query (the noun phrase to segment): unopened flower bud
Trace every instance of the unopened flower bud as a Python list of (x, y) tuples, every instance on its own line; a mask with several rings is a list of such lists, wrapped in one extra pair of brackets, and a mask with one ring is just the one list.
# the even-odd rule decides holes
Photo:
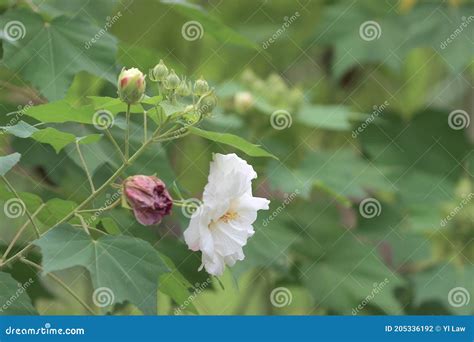
[(242, 91), (237, 93), (234, 98), (234, 106), (237, 112), (242, 113), (243, 113), (247, 111), (253, 106), (254, 100), (254, 99), (251, 93), (246, 91)]
[(169, 72), (168, 69), (164, 63), (163, 60), (159, 60), (161, 61), (152, 69), (151, 74), (152, 77), (149, 77), (154, 81), (158, 81), (163, 82), (166, 78), (167, 77)]
[(201, 98), (198, 104), (198, 112), (202, 115), (204, 115), (212, 112), (212, 111), (217, 105), (217, 98), (213, 92)]
[(165, 85), (166, 89), (170, 90), (174, 90), (179, 86), (180, 82), (180, 80), (173, 69), (172, 68), (170, 72), (168, 75), (165, 80)]
[(122, 101), (128, 104), (133, 104), (138, 102), (142, 97), (145, 91), (146, 86), (145, 77), (141, 71), (137, 68), (133, 68), (127, 69), (123, 68), (119, 76), (117, 85), (118, 89), (118, 95)]
[(180, 83), (176, 90), (176, 92), (179, 96), (183, 96), (183, 97), (191, 95), (191, 90), (188, 84), (184, 78)]
[(154, 176), (136, 175), (126, 179), (123, 184), (123, 194), (128, 204), (132, 209), (137, 220), (139, 222), (143, 225), (151, 225), (160, 223), (163, 217), (170, 213), (173, 205), (173, 201), (165, 186), (164, 182)]
[(209, 91), (209, 86), (206, 80), (203, 79), (202, 76), (197, 80), (195, 81), (194, 88), (194, 94), (198, 96), (202, 96), (203, 95)]

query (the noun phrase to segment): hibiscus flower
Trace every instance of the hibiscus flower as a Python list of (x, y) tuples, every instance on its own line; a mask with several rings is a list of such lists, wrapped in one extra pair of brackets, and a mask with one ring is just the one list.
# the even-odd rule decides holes
[(222, 275), (226, 266), (233, 266), (237, 260), (244, 260), (243, 247), (254, 233), (253, 224), (257, 217), (257, 211), (269, 208), (269, 200), (253, 196), (251, 182), (258, 176), (251, 165), (234, 154), (215, 154), (210, 166), (210, 171), (207, 184), (204, 191), (202, 204), (191, 218), (190, 223), (183, 236), (190, 250), (202, 252), (202, 264), (200, 269), (205, 268), (208, 273), (217, 276)]

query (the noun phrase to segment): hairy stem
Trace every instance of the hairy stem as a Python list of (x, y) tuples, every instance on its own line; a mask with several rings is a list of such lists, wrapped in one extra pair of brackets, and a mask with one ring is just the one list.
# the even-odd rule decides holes
[(90, 232), (88, 228), (88, 226), (83, 217), (83, 216), (76, 212), (75, 215), (77, 217), (78, 217), (81, 223), (81, 225), (87, 234), (90, 236)]
[(40, 236), (40, 232), (38, 227), (35, 222), (31, 214), (24, 203), (21, 199), (18, 194), (14, 188), (9, 182), (5, 176), (2, 176), (2, 178), (6, 185), (9, 189), (22, 204), (24, 208), (26, 214), (28, 218), (31, 222), (35, 230), (35, 232), (38, 238)]
[[(60, 286), (61, 286), (83, 306), (90, 314), (95, 315), (96, 315), (96, 313), (80, 296), (63, 281), (58, 277), (52, 273), (47, 273), (47, 275), (57, 282)], [(24, 258), (23, 257), (20, 261), (35, 268), (41, 271), (41, 272), (45, 272), (42, 266)]]
[(91, 188), (92, 193), (95, 192), (95, 188), (93, 183), (91, 175), (89, 171), (85, 160), (80, 148), (78, 140), (76, 140), (76, 148), (80, 158), (81, 162), (82, 165), (85, 172)]
[(129, 143), (130, 135), (130, 109), (131, 105), (129, 104), (127, 104), (126, 117), (126, 126), (125, 139), (125, 160), (127, 160), (128, 162), (129, 156), (129, 149), (130, 141)]
[(105, 129), (105, 132), (107, 136), (112, 143), (115, 147), (119, 153), (122, 160), (125, 164), (126, 160), (125, 157), (120, 147), (117, 142), (113, 137), (111, 133), (108, 129)]
[[(8, 246), (1, 259), (1, 260), (5, 260), (12, 249), (25, 229), (26, 229), (28, 225), (31, 221), (28, 219), (24, 224), (18, 231)], [(38, 208), (32, 215), (32, 219), (34, 219), (37, 214), (42, 210), (45, 205), (43, 202)]]

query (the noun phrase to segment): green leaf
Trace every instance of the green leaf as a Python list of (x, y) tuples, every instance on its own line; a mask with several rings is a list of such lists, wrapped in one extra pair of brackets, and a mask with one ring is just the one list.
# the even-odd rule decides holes
[(59, 153), (64, 147), (70, 143), (75, 141), (76, 137), (73, 135), (68, 133), (62, 132), (50, 127), (36, 132), (32, 136), (32, 138), (41, 143), (46, 143), (50, 145), (55, 149), (56, 153)]
[(19, 162), (21, 155), (20, 153), (15, 153), (5, 156), (0, 156), (0, 176), (5, 176), (7, 172), (11, 169)]
[(178, 305), (178, 307), (183, 307), (182, 311), (186, 310), (196, 314), (198, 314), (198, 311), (192, 302), (191, 298), (191, 294), (189, 290), (194, 287), (189, 282), (178, 270), (174, 264), (171, 259), (163, 255), (160, 255), (172, 272), (165, 274), (160, 277), (160, 292), (167, 295), (175, 301)]
[(261, 148), (257, 145), (253, 144), (238, 136), (226, 133), (213, 132), (209, 131), (205, 131), (195, 127), (188, 128), (191, 133), (202, 137), (209, 140), (224, 144), (229, 145), (245, 153), (250, 156), (255, 157), (270, 157), (278, 160), (278, 158), (266, 151)]
[(80, 229), (76, 229), (68, 224), (62, 224), (47, 233), (42, 237), (35, 241), (35, 245), (40, 246), (43, 257), (44, 272), (48, 273), (65, 269), (75, 266), (84, 266), (90, 273), (94, 289), (107, 288), (113, 293), (113, 303), (121, 303), (125, 301), (129, 301), (134, 304), (145, 314), (152, 315), (157, 313), (157, 301), (158, 279), (165, 273), (170, 271), (158, 252), (147, 242), (136, 238), (125, 236), (107, 236), (94, 240)]
[(414, 286), (415, 304), (419, 305), (428, 301), (439, 301), (448, 309), (454, 313), (460, 315), (470, 315), (474, 314), (474, 302), (471, 297), (474, 295), (474, 266), (465, 265), (464, 267), (457, 267), (452, 264), (442, 264), (428, 270), (413, 275)]
[(37, 311), (33, 306), (27, 292), (28, 287), (32, 285), (33, 280), (31, 278), (26, 282), (20, 285), (9, 273), (0, 272), (0, 315), (36, 315)]
[(27, 138), (31, 137), (32, 134), (38, 131), (39, 130), (35, 127), (21, 120), (16, 124), (11, 126), (6, 126), (0, 127), (0, 130), (2, 130), (7, 133), (11, 134), (20, 138)]
[(335, 106), (325, 105), (306, 105), (297, 113), (297, 121), (307, 126), (312, 127), (337, 131), (346, 131), (351, 129), (350, 118), (355, 115), (350, 109), (344, 106), (334, 105)]
[(71, 103), (67, 100), (61, 100), (57, 101), (35, 106), (33, 106), (23, 110), (24, 114), (44, 123), (54, 123), (75, 122), (87, 124), (92, 124), (95, 111), (92, 106), (81, 106), (79, 103), (75, 104)]
[[(420, 47), (427, 47), (431, 48), (441, 55), (453, 72), (460, 72), (472, 61), (471, 38), (474, 33), (474, 27), (463, 21), (467, 13), (473, 13), (474, 7), (472, 3), (466, 2), (458, 7), (445, 5), (441, 6), (437, 3), (420, 1), (407, 13), (402, 13), (398, 10), (391, 10), (389, 3), (376, 6), (360, 4), (356, 5), (346, 2), (336, 3), (328, 8), (316, 34), (320, 43), (333, 45), (335, 54), (334, 63), (335, 72), (338, 77), (342, 75), (353, 66), (372, 63), (381, 63), (398, 71), (406, 56), (412, 49)], [(369, 33), (365, 35), (368, 39), (364, 40), (360, 32), (365, 27), (369, 27), (366, 32), (370, 32), (370, 26), (361, 26), (372, 21), (373, 35)], [(458, 35), (448, 45), (443, 47), (449, 37), (455, 33)], [(344, 25), (332, 25), (341, 19), (343, 13)]]
[(170, 5), (179, 13), (190, 20), (198, 22), (203, 28), (202, 35), (209, 34), (223, 44), (228, 43), (244, 47), (258, 50), (258, 46), (256, 44), (227, 26), (221, 22), (215, 17), (204, 11), (203, 7), (181, 0), (161, 0), (161, 3)]
[[(106, 110), (111, 112), (114, 116), (119, 113), (125, 113), (127, 109), (127, 104), (122, 101), (118, 98), (107, 97), (93, 96), (88, 96), (92, 103), (95, 111), (100, 110)], [(144, 110), (140, 104), (131, 105), (130, 110), (131, 113), (139, 113), (143, 114)]]
[(46, 23), (40, 15), (25, 9), (15, 9), (5, 13), (0, 19), (0, 23), (2, 27), (8, 22), (13, 20), (20, 21), (24, 27), (24, 37), (14, 41), (3, 39), (3, 61), (8, 68), (18, 73), (40, 90), (41, 93), (51, 100), (63, 98), (72, 82), (75, 74), (81, 71), (86, 71), (115, 83), (115, 75), (112, 67), (115, 62), (114, 57), (117, 51), (116, 40), (113, 36), (106, 32), (98, 39), (91, 43), (91, 39), (95, 37), (102, 29), (82, 18), (72, 18), (65, 16), (57, 17)]
[(377, 306), (389, 314), (402, 314), (402, 308), (395, 298), (394, 289), (404, 283), (374, 254), (373, 247), (364, 245), (348, 234), (344, 234), (340, 228), (337, 234), (330, 234), (333, 236), (318, 236), (317, 241), (316, 253), (301, 268), (303, 282), (312, 293), (316, 306), (335, 310), (342, 314), (349, 314), (355, 310), (357, 314), (366, 312), (367, 307), (357, 308), (365, 300), (371, 306)]
[(162, 101), (159, 105), (163, 110), (166, 116), (172, 116), (173, 114), (180, 113), (184, 111), (186, 106), (182, 104), (173, 104), (166, 100), (164, 101)]
[(100, 221), (106, 232), (112, 235), (119, 235), (121, 234), (121, 230), (120, 229), (115, 222), (111, 217), (105, 217), (100, 220)]

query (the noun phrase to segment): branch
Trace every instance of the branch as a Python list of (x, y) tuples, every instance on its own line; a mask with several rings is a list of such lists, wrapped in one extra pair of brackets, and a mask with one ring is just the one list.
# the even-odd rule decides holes
[(76, 141), (76, 146), (81, 162), (88, 179), (91, 189), (91, 190), (93, 194), (95, 192), (95, 188), (93, 183), (91, 175), (89, 171), (83, 155), (80, 149), (79, 143), (77, 139)]

